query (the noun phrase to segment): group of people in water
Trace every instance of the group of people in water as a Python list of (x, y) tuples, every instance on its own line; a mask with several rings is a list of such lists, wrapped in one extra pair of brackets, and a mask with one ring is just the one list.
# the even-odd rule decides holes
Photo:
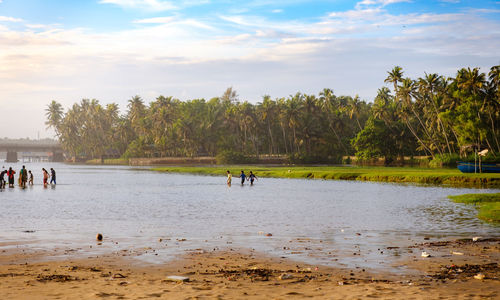
[[(243, 170), (242, 170), (239, 176), (239, 177), (241, 180), (241, 185), (244, 185), (245, 181), (250, 181), (250, 185), (254, 185), (253, 184), (256, 179), (258, 180), (257, 176), (251, 171), (250, 170), (249, 175), (246, 175)], [(232, 182), (232, 175), (228, 169), (227, 171), (227, 184), (230, 186)]]
[[(14, 187), (16, 171), (14, 171), (11, 166), (7, 171), (4, 166), (0, 174), (0, 189), (4, 189), (7, 183), (10, 189)], [(34, 178), (31, 170), (27, 170), (24, 164), (19, 172), (18, 183), (20, 187), (25, 188), (29, 185), (33, 185)], [(43, 178), (43, 184), (45, 188), (48, 184), (48, 179), (51, 178), (50, 183), (56, 185), (56, 173), (54, 169), (50, 167), (50, 176), (48, 171), (44, 168), (42, 168)], [(6, 181), (5, 176), (8, 176)]]

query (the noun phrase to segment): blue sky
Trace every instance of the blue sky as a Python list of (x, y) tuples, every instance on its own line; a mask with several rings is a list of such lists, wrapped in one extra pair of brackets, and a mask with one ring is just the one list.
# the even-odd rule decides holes
[(104, 103), (117, 102), (124, 111), (127, 99), (137, 94), (149, 102), (159, 95), (174, 96), (182, 100), (219, 96), (229, 85), (237, 90), (241, 99), (256, 103), (266, 94), (281, 98), (296, 92), (317, 93), (323, 88), (332, 88), (337, 95), (357, 95), (371, 102), (378, 88), (384, 86), (386, 71), (399, 64), (408, 76), (417, 77), (430, 72), (451, 76), (461, 67), (480, 67), (485, 71), (500, 62), (500, 1), (437, 0), (433, 1), (404, 0), (314, 1), (301, 0), (283, 1), (254, 0), (242, 1), (87, 0), (83, 1), (29, 0), (0, 0), (0, 102), (5, 118), (1, 118), (0, 127), (12, 122), (23, 112), (27, 121), (2, 135), (10, 137), (35, 137), (39, 130), (44, 137), (53, 133), (44, 131), (43, 107), (53, 98), (67, 107), (83, 98), (95, 98)]

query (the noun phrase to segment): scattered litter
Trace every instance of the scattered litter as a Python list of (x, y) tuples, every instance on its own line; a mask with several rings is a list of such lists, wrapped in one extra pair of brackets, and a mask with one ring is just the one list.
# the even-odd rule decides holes
[(115, 273), (117, 274), (114, 274), (113, 273), (112, 278), (116, 279), (117, 278), (125, 278), (127, 277), (119, 273)]
[(33, 233), (36, 231), (34, 230), (26, 230), (22, 232), (26, 233)]
[(174, 275), (170, 275), (172, 276), (167, 276), (166, 280), (168, 281), (181, 282), (189, 282), (189, 277), (180, 276)]
[(103, 239), (103, 235), (100, 233), (99, 232), (96, 236), (96, 240), (98, 241), (102, 241)]
[(426, 258), (432, 256), (430, 254), (424, 251), (425, 252), (422, 252), (421, 256)]
[(482, 237), (474, 237), (473, 236), (472, 241), (475, 242), (479, 241)]
[(453, 251), (452, 254), (455, 255), (463, 255), (465, 254), (461, 252), (457, 252)]
[(476, 279), (481, 280), (483, 280), (485, 277), (485, 275), (481, 273), (479, 273), (473, 277)]
[(344, 285), (344, 282), (343, 281), (339, 281), (338, 284), (340, 286)]
[(267, 233), (266, 236), (269, 237), (273, 235), (271, 233)]
[(285, 280), (294, 278), (294, 276), (293, 275), (284, 273), (285, 274), (280, 275), (279, 278), (281, 280)]

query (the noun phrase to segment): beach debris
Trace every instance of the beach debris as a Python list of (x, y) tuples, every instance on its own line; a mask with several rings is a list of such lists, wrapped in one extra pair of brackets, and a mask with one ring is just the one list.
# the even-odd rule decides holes
[(27, 233), (35, 233), (35, 230), (25, 230), (22, 232)]
[(111, 276), (111, 277), (115, 279), (120, 278), (126, 278), (126, 276), (120, 273), (116, 273)]
[(36, 278), (37, 281), (42, 282), (48, 282), (52, 281), (57, 282), (63, 282), (79, 280), (78, 277), (73, 277), (69, 275), (56, 274), (48, 275), (39, 274)]
[(280, 281), (281, 280), (293, 279), (295, 277), (291, 274), (283, 273), (285, 274), (281, 274), (279, 277)]
[(312, 271), (313, 270), (309, 267), (305, 268), (297, 270), (297, 273), (311, 273)]
[(475, 242), (479, 241), (482, 237), (474, 237), (473, 236), (472, 241)]
[(189, 282), (189, 277), (180, 276), (176, 275), (170, 275), (172, 276), (167, 276), (166, 279), (167, 281), (180, 282)]
[(422, 257), (426, 258), (432, 256), (430, 254), (425, 251), (424, 250), (421, 254), (421, 258)]
[(103, 235), (100, 233), (99, 232), (96, 236), (96, 240), (98, 241), (102, 241), (103, 239)]
[(344, 282), (343, 281), (339, 281), (338, 284), (339, 286), (343, 286), (344, 284)]
[(464, 253), (460, 252), (453, 251), (452, 254), (455, 255), (464, 255)]
[(272, 233), (267, 233), (266, 236), (268, 237), (272, 236)]
[(356, 233), (357, 236), (361, 236), (361, 233)]
[(485, 275), (481, 273), (479, 273), (473, 277), (475, 278), (473, 279), (483, 280), (485, 277)]

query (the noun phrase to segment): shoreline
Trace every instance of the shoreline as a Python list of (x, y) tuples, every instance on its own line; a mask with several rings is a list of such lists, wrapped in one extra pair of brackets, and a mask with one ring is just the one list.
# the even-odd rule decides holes
[(351, 167), (337, 166), (312, 166), (308, 167), (296, 166), (290, 166), (270, 167), (250, 165), (234, 166), (209, 166), (203, 167), (185, 166), (179, 167), (171, 166), (154, 167), (150, 169), (153, 171), (179, 173), (185, 173), (205, 175), (217, 175), (224, 176), (227, 169), (230, 170), (233, 176), (239, 174), (239, 169), (252, 170), (258, 176), (280, 178), (323, 179), (328, 180), (348, 180), (382, 182), (427, 184), (432, 185), (443, 186), (481, 188), (500, 188), (500, 173), (488, 173), (474, 174), (462, 173), (458, 170), (452, 169), (440, 169), (397, 167), (361, 167), (355, 166)]
[[(398, 274), (358, 269), (326, 267), (321, 265), (312, 265), (285, 258), (268, 256), (249, 249), (194, 250), (188, 251), (169, 262), (160, 264), (145, 263), (135, 259), (135, 255), (127, 251), (112, 252), (104, 255), (74, 258), (70, 255), (64, 259), (50, 260), (50, 252), (41, 253), (35, 249), (27, 256), (23, 251), (13, 248), (0, 252), (0, 293), (10, 299), (106, 298), (112, 299), (163, 298), (205, 298), (232, 299), (239, 298), (260, 299), (265, 298), (280, 299), (312, 297), (320, 299), (343, 298), (420, 299), (441, 297), (442, 299), (481, 298), (492, 299), (499, 296), (498, 281), (500, 270), (497, 263), (500, 258), (500, 238), (493, 238), (473, 242), (469, 239), (463, 240), (430, 242), (409, 246), (415, 254), (397, 262), (417, 271), (412, 274)], [(188, 281), (169, 281), (167, 275), (189, 277)], [(419, 257), (422, 248), (433, 255), (428, 258)], [(473, 278), (478, 273), (484, 274), (486, 278), (479, 280)], [(462, 254), (453, 256), (453, 252)]]

